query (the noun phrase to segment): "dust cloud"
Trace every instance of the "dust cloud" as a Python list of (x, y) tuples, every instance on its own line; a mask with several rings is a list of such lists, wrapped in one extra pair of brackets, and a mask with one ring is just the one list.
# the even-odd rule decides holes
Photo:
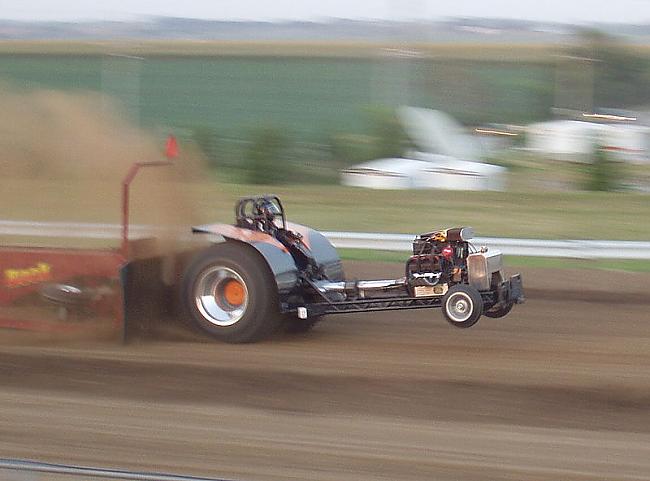
[[(120, 219), (120, 197), (121, 181), (134, 162), (165, 160), (164, 151), (166, 135), (174, 132), (148, 132), (132, 124), (120, 110), (119, 105), (96, 93), (68, 93), (47, 90), (23, 92), (0, 85), (0, 211), (0, 219), (118, 223)], [(195, 184), (206, 177), (201, 155), (189, 146), (181, 144), (180, 156), (169, 166), (143, 169), (132, 184), (132, 222), (171, 228), (185, 228), (202, 220), (196, 209)]]
[[(63, 222), (121, 223), (121, 183), (135, 162), (164, 161), (167, 132), (146, 131), (130, 122), (117, 104), (96, 93), (67, 93), (56, 91), (19, 91), (0, 84), (0, 220)], [(191, 146), (180, 142), (180, 154), (171, 165), (143, 168), (131, 185), (131, 223), (148, 225), (155, 228), (155, 234), (137, 234), (147, 238), (132, 241), (129, 253), (131, 259), (160, 257), (162, 261), (162, 280), (168, 284), (174, 283), (178, 267), (175, 254), (183, 249), (191, 224), (203, 222), (197, 209), (197, 196), (201, 191), (201, 180), (209, 177), (204, 171), (202, 156)], [(38, 235), (21, 237), (0, 232), (0, 245), (77, 248), (117, 248), (121, 239), (88, 239), (81, 234), (51, 239)], [(13, 319), (37, 320), (45, 327), (56, 324), (57, 307), (49, 304), (36, 295), (29, 294), (17, 304), (0, 305), (0, 315)], [(59, 337), (66, 340), (104, 339), (108, 333), (115, 336), (113, 318), (92, 314), (89, 310), (73, 334), (67, 331)], [(55, 331), (35, 334), (2, 332), (0, 342), (16, 343), (53, 342), (59, 338)], [(145, 301), (155, 306), (163, 301), (160, 296)]]

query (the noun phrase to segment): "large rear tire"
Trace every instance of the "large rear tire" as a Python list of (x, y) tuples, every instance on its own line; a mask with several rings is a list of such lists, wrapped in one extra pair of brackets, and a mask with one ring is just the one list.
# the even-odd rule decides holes
[(442, 309), (445, 317), (449, 323), (458, 328), (469, 328), (478, 322), (483, 312), (483, 303), (481, 295), (477, 289), (470, 285), (458, 284), (449, 289), (443, 298), (442, 305)]
[(246, 343), (259, 341), (271, 335), (277, 328), (280, 321), (278, 295), (275, 280), (264, 259), (249, 245), (227, 242), (213, 246), (198, 254), (186, 269), (182, 283), (182, 296), (187, 310), (193, 322), (196, 326), (216, 339), (231, 343)]

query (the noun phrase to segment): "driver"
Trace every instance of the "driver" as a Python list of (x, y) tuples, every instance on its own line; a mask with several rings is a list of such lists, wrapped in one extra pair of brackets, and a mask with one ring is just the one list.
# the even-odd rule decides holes
[(277, 205), (271, 201), (267, 199), (263, 199), (261, 203), (257, 207), (257, 212), (258, 222), (260, 222), (261, 226), (264, 231), (272, 232), (278, 229), (278, 227), (275, 223), (275, 218), (281, 216), (281, 212)]

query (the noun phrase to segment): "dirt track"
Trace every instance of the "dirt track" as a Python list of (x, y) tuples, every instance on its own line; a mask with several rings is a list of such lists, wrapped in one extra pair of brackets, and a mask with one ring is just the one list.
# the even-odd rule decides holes
[(46, 346), (8, 345), (0, 346), (0, 456), (225, 477), (238, 480), (363, 480), (650, 480), (650, 305), (642, 302), (605, 303), (570, 300), (548, 301), (537, 296), (502, 320), (485, 319), (475, 328), (464, 332), (447, 326), (439, 312), (426, 311), (333, 317), (306, 336), (281, 336), (260, 345), (234, 346), (210, 343), (171, 327), (161, 341), (139, 341), (126, 346), (95, 344)]

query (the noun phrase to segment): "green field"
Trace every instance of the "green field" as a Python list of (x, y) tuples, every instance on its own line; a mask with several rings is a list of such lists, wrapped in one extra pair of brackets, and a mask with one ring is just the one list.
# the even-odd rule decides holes
[[(473, 226), (478, 236), (555, 239), (611, 239), (650, 240), (650, 203), (647, 196), (643, 194), (514, 192), (504, 193), (424, 191), (375, 191), (342, 187), (281, 187), (264, 189), (280, 194), (291, 217), (299, 222), (313, 225), (322, 230), (369, 232), (415, 233), (428, 231), (434, 228), (462, 225)], [(224, 186), (227, 199), (223, 216), (230, 218), (230, 204), (236, 197), (259, 190), (258, 186)]]
[[(101, 56), (111, 54), (119, 54), (132, 56), (168, 58), (173, 57), (296, 57), (345, 58), (367, 58), (377, 56), (377, 52), (383, 49), (394, 49), (396, 43), (368, 41), (266, 41), (172, 40), (115, 41), (31, 40), (4, 41), (0, 40), (0, 54), (9, 55), (34, 55)], [(441, 58), (486, 61), (548, 61), (550, 56), (557, 50), (557, 46), (544, 44), (523, 44), (509, 45), (505, 44), (465, 43), (458, 44), (446, 43), (415, 43), (402, 44), (398, 46), (420, 52), (426, 56)], [(649, 47), (637, 46), (638, 51), (647, 52)]]
[[(211, 127), (217, 136), (229, 139), (246, 139), (253, 127), (272, 125), (285, 131), (290, 138), (300, 141), (323, 143), (333, 134), (363, 132), (368, 128), (366, 112), (369, 107), (409, 104), (445, 110), (465, 122), (527, 122), (547, 117), (552, 101), (554, 70), (549, 48), (488, 46), (439, 47), (427, 45), (411, 46), (422, 53), (422, 58), (404, 58), (386, 55), (386, 46), (373, 44), (274, 44), (187, 42), (174, 43), (152, 42), (141, 44), (0, 42), (0, 81), (19, 88), (100, 91), (121, 101), (134, 118), (147, 127), (165, 126), (179, 128)], [(136, 55), (137, 59), (118, 56), (123, 54)]]
[[(290, 219), (325, 231), (384, 232), (413, 234), (439, 228), (463, 225), (473, 227), (479, 236), (554, 239), (591, 239), (650, 240), (650, 203), (647, 195), (630, 193), (532, 192), (512, 192), (504, 193), (421, 191), (377, 191), (336, 186), (257, 186), (220, 183), (201, 184), (151, 185), (144, 174), (133, 187), (134, 222), (153, 224), (160, 223), (169, 211), (184, 205), (174, 222), (180, 225), (213, 222), (233, 222), (233, 205), (238, 197), (258, 193), (271, 192), (281, 196)], [(16, 180), (2, 183), (0, 201), (5, 219), (80, 222), (119, 222), (119, 183), (114, 186), (85, 184)]]
[[(650, 218), (650, 205), (646, 196), (637, 194), (530, 193), (408, 192), (373, 191), (331, 186), (297, 187), (275, 186), (264, 190), (280, 194), (291, 220), (322, 230), (366, 232), (388, 232), (414, 234), (440, 227), (472, 225), (480, 236), (562, 239), (601, 239), (650, 240), (650, 225), (644, 220)], [(78, 222), (119, 222), (119, 188), (107, 189), (106, 185), (79, 185), (69, 182), (43, 182), (16, 180), (1, 184), (0, 203), (4, 208), (3, 217), (15, 220), (28, 220)], [(183, 204), (191, 204), (191, 211), (184, 212), (175, 222), (187, 230), (191, 224), (214, 222), (233, 223), (233, 204), (238, 197), (260, 191), (259, 187), (218, 183), (210, 185), (185, 184), (151, 186), (145, 177), (138, 180), (133, 189), (133, 222), (157, 224), (166, 210), (177, 208), (178, 197), (166, 196), (170, 192), (184, 192)], [(512, 267), (534, 267), (613, 270), (636, 272), (650, 272), (650, 261), (624, 260), (588, 260), (523, 257), (508, 257), (506, 264)], [(118, 241), (0, 237), (2, 243), (97, 248), (116, 245)], [(341, 249), (342, 259), (366, 261), (403, 262), (408, 253)], [(102, 192), (90, 197), (88, 192)]]
[[(148, 43), (142, 44), (0, 43), (0, 80), (20, 89), (54, 89), (68, 91), (99, 91), (122, 100), (128, 111), (143, 126), (153, 128), (164, 126), (180, 131), (204, 126), (240, 147), (254, 127), (272, 125), (286, 132), (292, 140), (326, 144), (332, 133), (363, 133), (367, 127), (367, 107), (405, 103), (444, 109), (466, 122), (525, 122), (548, 116), (554, 81), (554, 66), (549, 47), (455, 47), (415, 46), (425, 54), (417, 58), (393, 58), (377, 55), (384, 46), (357, 44)], [(217, 172), (203, 173), (206, 184), (177, 184), (172, 190), (185, 192), (189, 199), (178, 224), (232, 220), (232, 206), (237, 197), (262, 191), (277, 193), (284, 199), (290, 219), (323, 230), (371, 232), (418, 233), (438, 227), (472, 225), (480, 236), (556, 239), (601, 239), (650, 240), (650, 206), (647, 195), (628, 193), (580, 193), (581, 167), (529, 159), (495, 159), (510, 167), (511, 192), (503, 193), (423, 191), (398, 192), (365, 190), (305, 183), (305, 176), (336, 178), (336, 165), (325, 156), (311, 158), (318, 147), (289, 159), (288, 185), (262, 187), (242, 184), (241, 170), (234, 161), (225, 168), (217, 162)], [(110, 185), (79, 185), (66, 181), (53, 182), (5, 178), (0, 186), (1, 218), (93, 222), (119, 222), (119, 177)], [(158, 224), (157, 212), (175, 210), (179, 200), (163, 185), (147, 185), (146, 176), (134, 185), (134, 222)], [(629, 174), (635, 180), (650, 178), (647, 169)], [(111, 53), (138, 55), (141, 59), (114, 57)]]

